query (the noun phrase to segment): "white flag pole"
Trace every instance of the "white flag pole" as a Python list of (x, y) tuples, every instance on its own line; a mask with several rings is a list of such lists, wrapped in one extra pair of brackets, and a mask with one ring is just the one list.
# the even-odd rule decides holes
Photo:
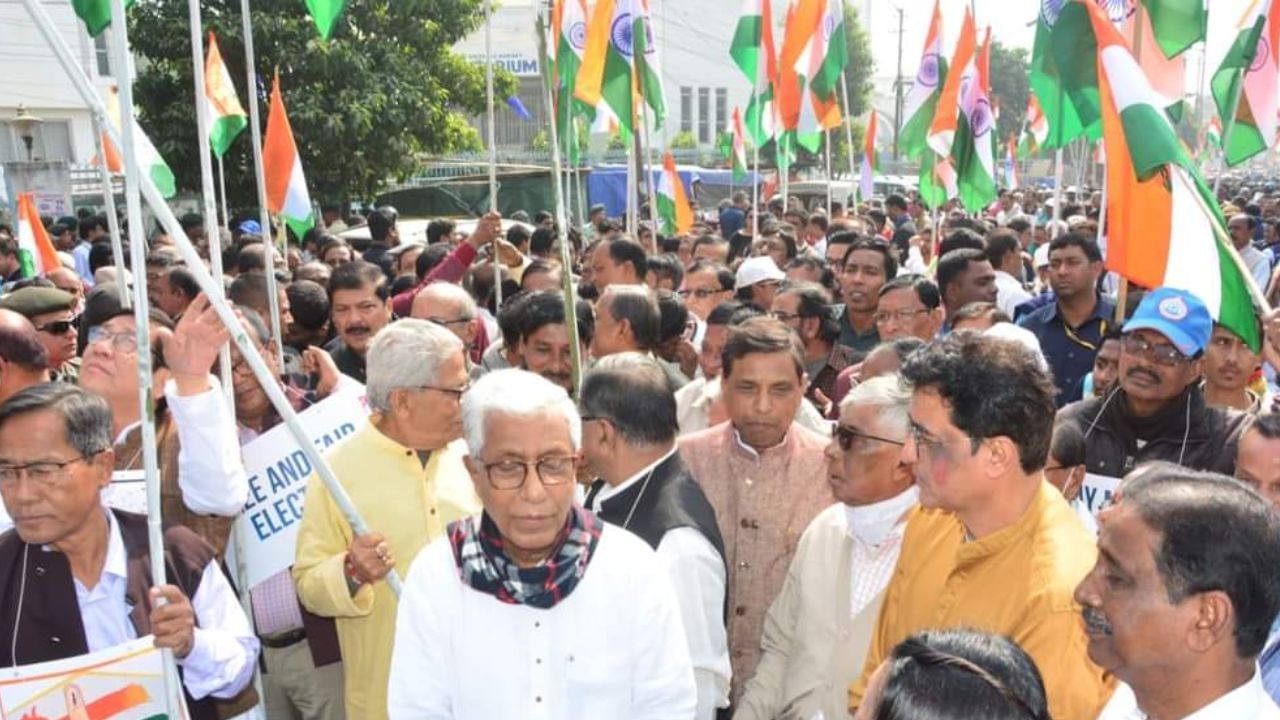
[[(165, 558), (162, 524), (160, 482), (157, 454), (148, 295), (144, 277), (133, 281), (135, 330), (139, 379), (139, 402), (142, 421), (140, 426), (143, 469), (146, 484), (148, 540), (153, 586), (168, 585), (165, 562), (155, 560)], [(121, 119), (121, 140), (116, 144), (121, 150), (125, 171), (125, 197), (132, 266), (135, 271), (145, 268), (147, 254), (139, 191), (139, 180), (143, 177), (138, 164), (136, 141), (138, 134), (132, 96), (132, 75), (124, 0), (111, 0), (112, 32), (112, 67), (118, 78)], [(166, 713), (175, 718), (177, 693), (182, 691), (172, 650), (161, 648)], [(117, 282), (125, 283), (125, 277), (120, 277)], [(29, 8), (36, 0), (27, 0)]]
[[(259, 218), (264, 249), (275, 248), (287, 259), (287, 248), (278, 248), (271, 232), (271, 219), (267, 197), (263, 156), (263, 143), (257, 87), (256, 63), (253, 39), (250, 0), (240, 0), (242, 19), (242, 34), (245, 54), (246, 86), (259, 210)], [(274, 259), (270, 252), (265, 252), (269, 312), (272, 316), (268, 321), (276, 348), (277, 367), (285, 368), (283, 334), (280, 320), (279, 301), (274, 274)]]
[[(235, 312), (216, 291), (218, 281), (206, 270), (202, 260), (184, 233), (176, 217), (155, 184), (148, 175), (134, 173), (142, 194), (162, 225), (175, 241), (177, 250), (203, 292), (208, 296), (212, 307), (229, 330), (233, 341), (292, 436), (314, 469), (356, 535), (368, 534), (369, 530), (345, 489), (315, 446), (261, 355), (243, 329)], [(90, 111), (103, 122), (107, 117), (105, 106), (85, 74), (51, 18), (38, 0), (20, 0)], [(386, 577), (389, 588), (399, 597), (402, 585), (398, 572), (393, 569)], [(106, 124), (110, 141), (123, 148), (122, 134)], [(112, 0), (118, 6), (123, 0)]]
[[(485, 68), (487, 111), (487, 138), (489, 154), (489, 211), (498, 213), (497, 151), (496, 146), (494, 76), (492, 50), (492, 19), (493, 5), (492, 0), (485, 0)], [(495, 236), (492, 245), (492, 256), (491, 263), (494, 275), (494, 310), (496, 315), (502, 304), (502, 279), (499, 238)]]

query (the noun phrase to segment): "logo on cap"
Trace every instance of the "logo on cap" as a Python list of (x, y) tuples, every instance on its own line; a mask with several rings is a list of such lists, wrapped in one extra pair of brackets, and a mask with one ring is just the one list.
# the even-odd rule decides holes
[(1158, 304), (1158, 311), (1161, 316), (1170, 321), (1180, 321), (1186, 318), (1189, 313), (1189, 309), (1184, 299), (1176, 296), (1167, 298)]

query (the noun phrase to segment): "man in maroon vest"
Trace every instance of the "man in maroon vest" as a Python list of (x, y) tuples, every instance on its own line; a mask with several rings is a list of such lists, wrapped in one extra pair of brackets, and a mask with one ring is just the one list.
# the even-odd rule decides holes
[(158, 647), (171, 649), (178, 662), (192, 719), (217, 718), (216, 703), (238, 697), (250, 684), (259, 643), (216, 559), (214, 548), (185, 527), (173, 526), (165, 531), (166, 574), (170, 584), (152, 588), (146, 516), (105, 509), (99, 492), (110, 483), (114, 462), (111, 412), (105, 400), (69, 383), (47, 383), (22, 390), (0, 405), (0, 495), (16, 527), (0, 536), (0, 647), (0, 668), (79, 656), (150, 634)]

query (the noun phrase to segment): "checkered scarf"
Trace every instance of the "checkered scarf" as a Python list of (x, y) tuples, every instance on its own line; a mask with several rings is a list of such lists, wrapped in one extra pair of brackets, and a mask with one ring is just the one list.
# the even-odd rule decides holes
[(584, 575), (600, 537), (602, 522), (592, 514), (574, 505), (561, 533), (559, 544), (543, 562), (533, 568), (521, 568), (505, 553), (503, 541), (494, 522), (487, 513), (483, 513), (479, 524), (472, 516), (450, 523), (447, 532), (462, 581), (474, 590), (492, 595), (503, 603), (527, 605), (543, 609), (552, 608), (570, 594)]

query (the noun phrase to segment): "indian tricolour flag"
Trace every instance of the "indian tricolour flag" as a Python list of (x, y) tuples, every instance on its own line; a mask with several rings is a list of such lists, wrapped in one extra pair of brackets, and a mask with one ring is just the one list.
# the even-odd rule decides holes
[(983, 44), (983, 53), (978, 53), (976, 29), (972, 15), (967, 9), (959, 40), (928, 136), (928, 145), (938, 156), (950, 158), (954, 165), (961, 200), (969, 210), (978, 211), (985, 207), (995, 196), (993, 147), (990, 138), (994, 126), (987, 86), (986, 54), (989, 47), (989, 40)]
[(22, 278), (29, 278), (43, 275), (60, 266), (56, 251), (40, 219), (32, 193), (20, 193), (18, 200), (18, 256)]
[(874, 173), (878, 168), (878, 160), (875, 147), (877, 128), (877, 116), (874, 108), (870, 113), (864, 136), (864, 147), (860, 170), (859, 199), (863, 201), (869, 200), (874, 195)]
[(821, 145), (823, 131), (839, 126), (843, 119), (841, 114), (834, 83), (825, 91), (816, 82), (825, 73), (829, 71), (832, 41), (837, 35), (843, 39), (843, 0), (824, 0), (820, 18), (794, 67), (799, 79), (799, 84), (802, 89), (800, 111), (795, 129), (797, 143), (811, 152), (817, 152)]
[(735, 107), (732, 116), (732, 125), (721, 137), (720, 152), (731, 162), (733, 183), (739, 183), (745, 180), (747, 176), (747, 164), (745, 144), (745, 132), (740, 109)]
[[(135, 149), (139, 168), (146, 173), (164, 198), (172, 198), (177, 192), (175, 176), (139, 123), (135, 119), (134, 129)], [(107, 133), (103, 131), (102, 136), (105, 157), (98, 159), (105, 164), (110, 173), (124, 173), (123, 154), (110, 139)], [(107, 113), (115, 129), (120, 132), (122, 127), (121, 114), (117, 86), (111, 86), (106, 99)]]
[(264, 169), (268, 206), (271, 213), (282, 216), (300, 238), (311, 225), (312, 207), (304, 176), (302, 164), (281, 95), (278, 72), (273, 81), (263, 154)]
[(663, 169), (657, 189), (657, 197), (659, 216), (662, 220), (663, 232), (667, 235), (680, 235), (688, 232), (693, 224), (693, 213), (677, 170), (672, 153), (666, 152), (663, 158)]
[(581, 65), (575, 82), (574, 96), (595, 108), (603, 100), (616, 115), (620, 127), (628, 136), (634, 132), (640, 109), (632, 102), (635, 95), (641, 95), (655, 114), (655, 126), (660, 124), (665, 112), (662, 86), (650, 18), (645, 0), (598, 0), (587, 33)]
[(926, 149), (928, 132), (946, 74), (946, 61), (943, 56), (942, 37), (942, 17), (939, 0), (935, 0), (935, 6), (915, 80), (905, 100), (904, 111), (905, 122), (900, 133), (899, 148), (910, 158), (916, 158)]
[(1019, 153), (1021, 157), (1025, 157), (1039, 149), (1048, 137), (1049, 129), (1048, 123), (1036, 94), (1032, 90), (1029, 94), (1027, 114), (1025, 121), (1025, 136), (1022, 140), (1019, 147)]
[(1263, 152), (1275, 144), (1277, 132), (1277, 86), (1280, 81), (1280, 61), (1276, 54), (1280, 41), (1280, 7), (1267, 0), (1251, 26), (1240, 33), (1211, 79), (1211, 89), (1224, 128), (1223, 149), (1227, 165), (1233, 166)]
[(213, 151), (218, 157), (222, 157), (236, 137), (243, 131), (247, 124), (246, 113), (237, 97), (231, 76), (223, 61), (215, 34), (210, 30), (205, 72), (206, 81), (205, 90), (205, 110), (210, 121), (210, 144)]
[(580, 162), (581, 151), (573, 118), (579, 114), (594, 120), (595, 109), (575, 99), (573, 95), (577, 74), (581, 65), (587, 30), (587, 16), (584, 0), (556, 0), (554, 23), (557, 41), (549, 46), (555, 48), (556, 105), (557, 129), (569, 163), (576, 166)]
[(767, 0), (744, 0), (744, 5), (736, 25), (730, 48), (730, 54), (735, 63), (753, 85), (751, 98), (746, 111), (745, 127), (757, 147), (764, 145), (774, 136), (774, 87), (777, 76), (777, 59), (773, 36), (771, 3)]
[(1216, 320), (1246, 340), (1256, 351), (1261, 339), (1242, 261), (1226, 240), (1225, 221), (1162, 107), (1162, 97), (1152, 86), (1105, 12), (1093, 2), (1068, 2), (1057, 21), (1081, 53), (1096, 47), (1097, 60), (1092, 97), (1098, 98), (1108, 170), (1108, 268), (1144, 287), (1173, 287), (1191, 292), (1204, 302)]

